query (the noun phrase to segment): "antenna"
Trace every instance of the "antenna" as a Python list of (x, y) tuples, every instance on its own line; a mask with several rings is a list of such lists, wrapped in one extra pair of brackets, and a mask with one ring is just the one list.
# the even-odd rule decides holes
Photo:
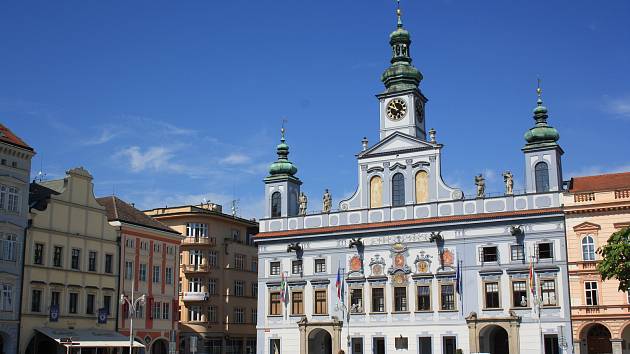
[(237, 216), (237, 214), (239, 207), (240, 199), (234, 199), (233, 201), (232, 199), (232, 204), (231, 208), (232, 216), (235, 217)]
[(40, 158), (40, 170), (39, 170), (35, 179), (36, 181), (41, 182), (43, 181), (46, 176), (46, 173), (43, 172), (43, 160), (44, 159)]

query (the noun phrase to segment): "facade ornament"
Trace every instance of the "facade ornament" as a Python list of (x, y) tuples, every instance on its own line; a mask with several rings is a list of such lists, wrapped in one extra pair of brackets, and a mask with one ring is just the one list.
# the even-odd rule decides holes
[(436, 143), (436, 130), (433, 128), (432, 127), (429, 131), (430, 141), (432, 143)]
[(308, 199), (304, 192), (301, 192), (299, 196), (299, 215), (302, 216), (306, 215), (308, 200)]
[(423, 251), (419, 251), (421, 252), (416, 256), (414, 263), (416, 269), (415, 273), (418, 274), (430, 273), (430, 268), (431, 260), (432, 256), (428, 254)]
[(362, 142), (362, 151), (366, 151), (368, 148), (368, 141), (367, 137), (364, 137), (361, 142)]
[(477, 198), (481, 198), (485, 197), (485, 179), (482, 174), (477, 175), (479, 176), (475, 176), (475, 184), (477, 188)]
[(369, 264), (371, 271), (371, 276), (378, 277), (383, 276), (384, 274), (385, 260), (378, 254), (377, 254), (372, 258), (371, 259)]
[(513, 195), (513, 187), (514, 183), (513, 178), (513, 174), (509, 171), (504, 171), (503, 176), (505, 184), (505, 194), (508, 195)]
[[(391, 266), (388, 270), (388, 273), (395, 276), (397, 273), (408, 274), (412, 272), (409, 266), (406, 261), (406, 257), (408, 248), (399, 240), (393, 244), (390, 251), (393, 261)], [(396, 279), (400, 280), (400, 276)]]
[(325, 189), (325, 192), (323, 196), (323, 212), (326, 213), (330, 213), (332, 206), (332, 199), (331, 195), (328, 190), (329, 189)]

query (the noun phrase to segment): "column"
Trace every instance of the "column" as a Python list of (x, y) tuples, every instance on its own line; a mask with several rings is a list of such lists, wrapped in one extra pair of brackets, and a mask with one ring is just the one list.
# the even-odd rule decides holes
[(612, 354), (622, 354), (622, 339), (611, 339), (612, 347)]

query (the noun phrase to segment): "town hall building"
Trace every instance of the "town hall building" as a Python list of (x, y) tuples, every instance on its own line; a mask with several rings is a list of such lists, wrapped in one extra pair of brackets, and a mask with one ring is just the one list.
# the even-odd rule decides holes
[(540, 353), (573, 353), (564, 222), (561, 206), (562, 191), (561, 150), (558, 131), (547, 124), (548, 115), (539, 90), (534, 115), (534, 126), (525, 133), (524, 158), (525, 165), (524, 192), (513, 191), (513, 175), (505, 173), (505, 193), (500, 196), (486, 196), (483, 176), (476, 176), (477, 192), (471, 196), (447, 185), (441, 177), (442, 144), (437, 141), (435, 131), (426, 129), (425, 106), (429, 102), (419, 87), (423, 76), (411, 63), (410, 34), (405, 30), (398, 9), (398, 26), (388, 39), (392, 49), (391, 64), (381, 76), (386, 90), (379, 94), (380, 141), (369, 147), (367, 141), (357, 156), (358, 186), (355, 193), (332, 209), (328, 195), (322, 212), (306, 213), (306, 202), (300, 190), (302, 182), (289, 158), (289, 147), (283, 135), (277, 148), (278, 160), (271, 165), (265, 184), (266, 209), (256, 240), (259, 249), (257, 343), (258, 354), (337, 354), (341, 350), (350, 354), (375, 353), (488, 353), (497, 354)]

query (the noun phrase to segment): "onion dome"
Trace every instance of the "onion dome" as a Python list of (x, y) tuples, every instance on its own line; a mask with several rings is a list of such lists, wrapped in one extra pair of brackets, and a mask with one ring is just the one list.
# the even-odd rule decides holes
[(543, 104), (541, 96), (542, 90), (539, 85), (537, 89), (538, 98), (536, 107), (533, 111), (535, 122), (536, 120), (535, 126), (531, 128), (525, 133), (524, 137), (527, 142), (527, 145), (543, 144), (548, 145), (553, 144), (554, 146), (559, 139), (559, 134), (557, 130), (547, 124), (548, 112), (546, 107)]
[(269, 172), (270, 176), (294, 176), (297, 172), (297, 167), (293, 163), (288, 160), (289, 148), (288, 144), (286, 144), (284, 133), (284, 127), (281, 131), (282, 134), (280, 143), (277, 147), (277, 151), (278, 159), (270, 165)]
[(391, 33), (389, 42), (392, 48), (392, 54), (391, 65), (386, 69), (382, 75), (381, 80), (385, 85), (388, 92), (400, 91), (410, 89), (416, 89), (423, 77), (419, 70), (410, 64), (412, 60), (409, 50), (411, 41), (409, 32), (403, 28), (400, 6), (397, 7), (397, 29)]

